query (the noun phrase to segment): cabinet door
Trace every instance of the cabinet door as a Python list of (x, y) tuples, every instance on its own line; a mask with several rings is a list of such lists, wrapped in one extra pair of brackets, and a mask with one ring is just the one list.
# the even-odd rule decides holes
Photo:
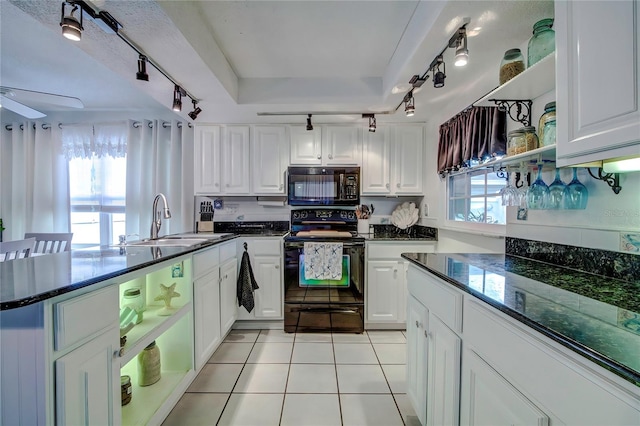
[(356, 165), (360, 164), (360, 148), (361, 144), (360, 139), (360, 128), (353, 126), (326, 126), (323, 135), (323, 164), (332, 165)]
[[(563, 2), (556, 2), (555, 23), (557, 51), (557, 80), (556, 85), (558, 106), (557, 121), (557, 154), (560, 166), (627, 155), (638, 155), (640, 140), (640, 114), (638, 93), (640, 89), (640, 8), (637, 1), (596, 2)], [(610, 52), (615, 59), (615, 65), (603, 72), (602, 52)]]
[(460, 367), (461, 355), (460, 351), (461, 339), (432, 313), (429, 318), (429, 328), (427, 333), (428, 341), (428, 370), (427, 415), (427, 425), (457, 425), (459, 417)]
[(195, 350), (196, 370), (199, 370), (207, 361), (218, 346), (221, 339), (220, 316), (219, 308), (220, 304), (220, 286), (219, 269), (215, 268), (210, 272), (198, 279), (194, 281), (194, 304)]
[(363, 143), (362, 178), (362, 195), (375, 194), (390, 194), (390, 150), (389, 127), (385, 127), (375, 132), (364, 132)]
[(394, 177), (392, 184), (392, 189), (397, 195), (412, 194), (422, 194), (423, 169), (422, 165), (424, 161), (423, 155), (424, 137), (424, 129), (422, 125), (414, 126), (404, 125), (395, 127), (395, 135), (392, 173)]
[(400, 301), (404, 294), (402, 286), (403, 265), (397, 261), (388, 261), (376, 260), (374, 261), (368, 261), (367, 272), (367, 321), (374, 322), (399, 322), (399, 317)]
[(221, 171), (220, 167), (221, 149), (221, 131), (220, 126), (206, 125), (201, 126), (196, 126), (194, 134), (195, 138), (194, 145), (194, 190), (196, 194), (200, 194), (221, 193)]
[(460, 423), (467, 425), (492, 425), (496, 426), (525, 425), (533, 425), (544, 426), (549, 424), (549, 417), (531, 402), (472, 350), (467, 349), (464, 351)]
[(222, 192), (228, 194), (249, 194), (250, 190), (249, 166), (250, 162), (250, 151), (249, 126), (227, 126), (225, 130), (224, 142), (222, 146), (221, 160), (222, 176)]
[(221, 335), (224, 336), (232, 327), (237, 317), (237, 293), (236, 289), (237, 277), (237, 263), (236, 258), (233, 258), (224, 263), (220, 268), (220, 313)]
[(310, 131), (306, 130), (306, 126), (289, 126), (290, 136), (290, 160), (291, 164), (300, 165), (318, 165), (322, 163), (321, 130), (319, 126)]
[(289, 153), (289, 149), (286, 137), (286, 126), (257, 126), (253, 128), (252, 139), (252, 148), (251, 152), (252, 160), (252, 172), (253, 180), (252, 191), (256, 194), (285, 194), (285, 175), (288, 164)]
[(120, 423), (119, 360), (115, 355), (119, 348), (119, 327), (113, 327), (92, 340), (55, 361), (55, 387), (56, 423), (60, 425), (111, 425)]
[(418, 418), (422, 425), (426, 425), (427, 410), (426, 406), (427, 402), (427, 340), (424, 333), (428, 326), (428, 310), (416, 299), (412, 296), (409, 296), (407, 302), (407, 358), (406, 375), (407, 395)]
[(260, 288), (254, 292), (255, 302), (254, 318), (282, 318), (282, 306), (283, 302), (282, 291), (281, 256), (272, 256), (256, 255), (252, 261), (252, 267), (257, 281)]

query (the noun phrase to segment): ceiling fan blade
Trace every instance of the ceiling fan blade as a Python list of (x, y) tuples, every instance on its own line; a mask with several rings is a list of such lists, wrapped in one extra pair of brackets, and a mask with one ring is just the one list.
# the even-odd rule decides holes
[(0, 95), (0, 106), (12, 111), (29, 119), (35, 119), (45, 117), (46, 115), (36, 110), (10, 99), (3, 95)]
[(84, 108), (84, 104), (79, 98), (43, 92), (7, 87), (1, 87), (2, 91), (7, 96), (11, 95), (16, 101), (27, 104), (30, 103), (46, 104), (74, 108)]

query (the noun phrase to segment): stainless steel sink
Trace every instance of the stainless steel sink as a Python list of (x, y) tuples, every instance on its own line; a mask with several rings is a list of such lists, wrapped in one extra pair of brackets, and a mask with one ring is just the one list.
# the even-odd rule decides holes
[(209, 239), (201, 238), (158, 238), (160, 239), (148, 240), (144, 240), (126, 243), (125, 246), (136, 246), (159, 247), (188, 247), (206, 242)]
[(217, 239), (233, 234), (227, 233), (186, 233), (180, 234), (167, 235), (162, 238), (166, 239), (197, 239), (210, 240)]

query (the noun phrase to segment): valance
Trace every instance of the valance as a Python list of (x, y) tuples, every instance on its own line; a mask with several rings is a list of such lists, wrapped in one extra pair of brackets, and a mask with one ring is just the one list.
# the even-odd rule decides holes
[(442, 176), (465, 167), (469, 167), (474, 162), (484, 162), (493, 157), (505, 155), (506, 151), (506, 111), (502, 111), (497, 107), (471, 107), (455, 116), (440, 126), (439, 133), (438, 160), (438, 173)]
[(118, 123), (84, 124), (62, 125), (62, 150), (65, 157), (69, 160), (73, 158), (90, 158), (94, 155), (99, 158), (109, 156), (116, 158), (125, 156), (127, 149), (127, 141), (128, 133), (127, 122), (123, 121)]

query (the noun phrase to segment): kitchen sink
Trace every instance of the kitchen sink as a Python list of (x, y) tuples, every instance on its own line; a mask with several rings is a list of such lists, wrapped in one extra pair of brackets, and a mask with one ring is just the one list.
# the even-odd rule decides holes
[(188, 247), (206, 242), (209, 239), (205, 238), (158, 238), (160, 239), (149, 240), (145, 240), (129, 242), (124, 245), (128, 246), (165, 247)]
[(233, 234), (227, 233), (187, 233), (183, 234), (179, 234), (167, 235), (162, 238), (164, 239), (195, 239), (208, 240), (217, 239)]

